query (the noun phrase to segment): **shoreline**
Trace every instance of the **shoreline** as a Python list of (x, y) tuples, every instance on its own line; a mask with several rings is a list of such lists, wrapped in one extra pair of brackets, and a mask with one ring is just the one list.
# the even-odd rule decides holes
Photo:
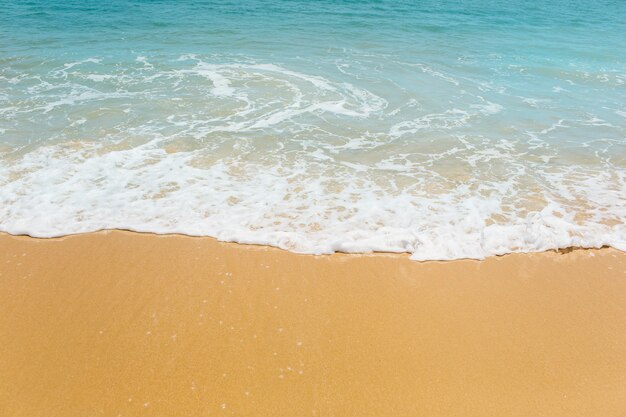
[[(332, 253), (324, 253), (320, 254), (296, 252), (273, 245), (258, 243), (248, 243), (232, 241), (224, 241), (212, 236), (204, 235), (192, 235), (174, 232), (161, 233), (146, 231), (141, 231), (123, 228), (114, 228), (112, 229), (102, 229), (93, 231), (73, 233), (49, 237), (33, 236), (26, 234), (13, 234), (8, 232), (0, 231), (0, 238), (4, 236), (15, 238), (22, 238), (40, 240), (61, 240), (72, 237), (89, 235), (115, 233), (124, 233), (142, 235), (157, 237), (174, 237), (198, 239), (208, 239), (213, 240), (217, 243), (255, 248), (283, 251), (294, 255), (318, 257), (342, 255), (355, 256), (398, 256), (410, 258), (411, 252), (376, 251), (362, 252), (347, 252), (339, 250)], [(626, 254), (624, 251), (609, 245), (603, 245), (599, 247), (570, 246), (544, 250), (540, 251), (515, 251), (492, 255), (482, 258), (432, 259), (418, 260), (408, 259), (413, 262), (424, 263), (434, 262), (483, 261), (492, 258), (499, 258), (511, 255), (533, 255), (547, 253), (553, 253), (564, 254), (579, 251), (612, 250)]]
[(399, 415), (460, 416), (489, 415), (526, 417), (530, 415), (619, 417), (626, 405), (626, 253), (610, 248), (517, 253), (474, 260), (412, 262), (407, 254), (381, 253), (363, 254), (303, 255), (265, 246), (220, 242), (212, 238), (113, 230), (51, 238), (37, 238), (0, 234), (0, 351), (0, 414), (15, 416), (253, 415), (257, 416), (342, 415), (379, 416)]

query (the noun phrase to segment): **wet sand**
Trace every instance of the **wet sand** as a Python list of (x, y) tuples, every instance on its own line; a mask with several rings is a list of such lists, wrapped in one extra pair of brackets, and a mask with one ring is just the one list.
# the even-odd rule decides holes
[(508, 255), (483, 261), (414, 262), (401, 255), (362, 255), (302, 256), (270, 248), (221, 243), (209, 238), (152, 235), (115, 231), (46, 240), (0, 235), (0, 415), (13, 417), (162, 416), (424, 416), (612, 417), (626, 415), (626, 254), (612, 249)]

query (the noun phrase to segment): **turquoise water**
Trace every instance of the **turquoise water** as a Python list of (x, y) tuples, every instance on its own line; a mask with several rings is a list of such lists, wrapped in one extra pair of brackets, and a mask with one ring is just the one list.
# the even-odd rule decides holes
[(411, 253), (414, 259), (452, 259), (573, 246), (626, 248), (626, 1), (550, 1), (345, 1), (24, 1), (2, 0), (0, 18), (0, 230), (45, 237), (111, 228), (214, 236), (222, 240), (267, 244), (305, 253), (388, 251)]

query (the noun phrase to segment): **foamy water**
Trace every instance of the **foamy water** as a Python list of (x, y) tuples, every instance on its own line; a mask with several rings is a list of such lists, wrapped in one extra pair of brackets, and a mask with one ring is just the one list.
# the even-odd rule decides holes
[(323, 2), (253, 1), (236, 4), (201, 1), (156, 3), (124, 0), (101, 6), (95, 2), (9, 2), (0, 26), (0, 231), (46, 237), (114, 228), (216, 237), (220, 240), (271, 245), (301, 253), (363, 252), (376, 251), (409, 252), (416, 260), (474, 258), (512, 252), (609, 245), (626, 251), (626, 51), (623, 40), (626, 7), (618, 1), (593, 6), (573, 1), (517, 6), (489, 0), (463, 8), (452, 2)]

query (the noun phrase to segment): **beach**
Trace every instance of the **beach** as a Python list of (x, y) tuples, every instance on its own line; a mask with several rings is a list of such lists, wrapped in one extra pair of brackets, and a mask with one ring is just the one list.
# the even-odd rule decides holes
[(258, 416), (586, 416), (623, 416), (626, 404), (626, 254), (611, 248), (507, 255), (479, 261), (419, 262), (408, 260), (408, 255), (370, 254), (299, 255), (274, 248), (219, 242), (212, 238), (106, 231), (48, 239), (0, 234), (0, 415), (13, 417), (110, 416), (196, 416), (219, 415)]
[(376, 0), (351, 1), (265, 0), (228, 1), (214, 0), (5, 0), (0, 15), (0, 417), (192, 417), (224, 415), (254, 417), (626, 417), (626, 55), (623, 48), (626, 1)]

